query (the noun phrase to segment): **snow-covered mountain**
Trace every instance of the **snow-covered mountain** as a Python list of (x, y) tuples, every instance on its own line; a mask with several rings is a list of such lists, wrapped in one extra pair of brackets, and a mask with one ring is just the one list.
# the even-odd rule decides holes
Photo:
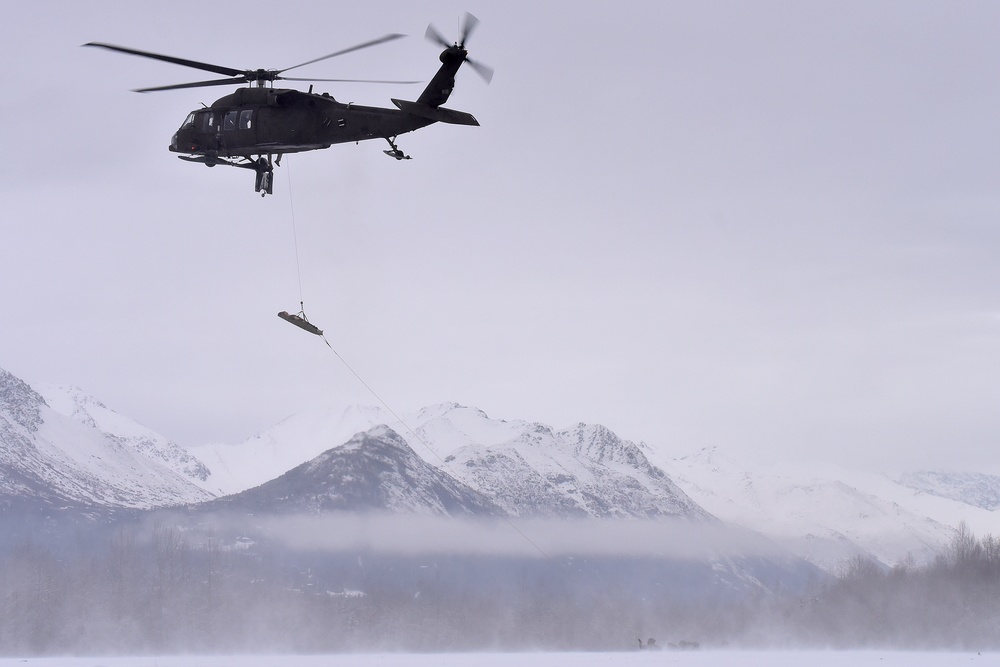
[(961, 502), (968, 505), (991, 511), (1000, 509), (1000, 476), (976, 472), (919, 471), (902, 475), (899, 482), (915, 490)]
[(945, 549), (962, 520), (978, 533), (1000, 534), (1000, 512), (989, 511), (989, 479), (960, 476), (924, 475), (898, 480), (885, 475), (816, 464), (767, 466), (741, 463), (728, 459), (717, 447), (681, 458), (673, 458), (648, 445), (627, 442), (603, 427), (578, 424), (560, 431), (536, 422), (491, 419), (480, 410), (451, 403), (431, 406), (398, 420), (381, 410), (370, 408), (297, 415), (240, 445), (217, 445), (194, 449), (202, 460), (217, 462), (220, 471), (236, 471), (240, 474), (212, 474), (229, 484), (265, 481), (278, 470), (319, 455), (345, 434), (361, 431), (388, 422), (422, 458), (490, 498), (512, 516), (637, 517), (691, 513), (696, 516), (710, 515), (771, 537), (828, 570), (854, 554), (872, 555), (890, 566), (910, 559), (923, 563)]
[(187, 451), (210, 470), (204, 484), (205, 488), (220, 496), (232, 494), (263, 484), (334, 447), (345, 443), (356, 434), (381, 424), (391, 425), (397, 431), (401, 428), (388, 413), (380, 409), (351, 406), (345, 409), (328, 409), (294, 415), (242, 442), (236, 443), (213, 443), (188, 447)]
[(490, 419), (482, 410), (451, 403), (430, 406), (399, 420), (378, 409), (351, 408), (341, 413), (330, 411), (294, 416), (239, 445), (208, 445), (190, 450), (214, 470), (208, 481), (221, 491), (237, 492), (262, 483), (302, 462), (314, 458), (352, 435), (386, 423), (426, 462), (489, 498), (511, 516), (588, 517), (642, 517), (677, 516), (706, 519), (709, 515), (679, 489), (664, 471), (651, 464), (639, 445), (623, 440), (602, 426), (577, 425), (558, 431), (545, 424)]
[[(52, 408), (43, 396), (7, 371), (0, 369), (0, 501), (6, 506), (22, 506), (37, 509), (68, 506), (76, 507), (145, 508), (204, 501), (212, 496), (162, 460), (162, 451), (151, 457), (149, 453), (150, 442), (136, 436), (139, 428), (123, 418), (115, 419), (110, 411), (80, 392), (52, 392), (54, 403), (72, 413), (68, 415)], [(99, 419), (131, 432), (129, 437), (103, 431)], [(185, 460), (185, 453), (176, 448), (177, 461)]]
[(922, 563), (944, 549), (963, 520), (974, 533), (1000, 535), (1000, 477), (977, 473), (919, 472), (897, 478), (818, 465), (761, 466), (733, 461), (714, 448), (681, 458), (670, 458), (660, 449), (622, 439), (603, 426), (578, 424), (560, 430), (537, 422), (492, 419), (480, 410), (451, 403), (430, 406), (400, 419), (380, 409), (356, 407), (295, 415), (240, 444), (208, 444), (186, 450), (109, 408), (78, 389), (50, 387), (39, 392), (0, 369), (0, 503), (7, 508), (81, 506), (142, 508), (194, 503), (245, 491), (238, 502), (282, 511), (369, 508), (443, 514), (483, 512), (525, 518), (627, 518), (682, 517), (709, 520), (714, 517), (770, 537), (828, 569), (853, 554), (871, 554), (890, 565), (910, 558)]
[(890, 566), (911, 559), (918, 563), (927, 562), (947, 546), (961, 520), (980, 533), (1000, 534), (1000, 514), (954, 499), (928, 493), (905, 485), (886, 475), (848, 470), (835, 466), (794, 464), (763, 466), (735, 462), (713, 447), (689, 456), (662, 463), (680, 487), (705, 509), (721, 519), (776, 538), (794, 551), (829, 569), (845, 558), (857, 554), (872, 555)]
[(38, 431), (43, 424), (42, 410), (45, 401), (26, 384), (0, 368), (0, 463), (0, 507), (5, 509), (32, 503), (44, 507), (61, 506), (71, 502), (71, 496), (63, 492), (58, 486), (51, 483), (53, 475), (48, 474), (34, 443)]
[[(652, 465), (638, 446), (622, 439), (603, 426), (581, 424), (557, 432), (543, 424), (532, 424), (507, 441), (492, 445), (472, 444), (460, 448), (445, 459), (445, 469), (474, 488), (488, 495), (512, 516), (544, 516), (618, 518), (650, 518), (669, 516), (708, 519), (709, 515), (674, 484), (664, 471)], [(436, 421), (450, 421), (447, 412)]]
[(76, 421), (106, 434), (124, 446), (161, 464), (197, 484), (205, 482), (211, 472), (205, 465), (183, 448), (152, 430), (110, 409), (98, 400), (77, 387), (43, 386), (37, 390), (48, 406), (61, 414), (72, 418)]
[(252, 512), (316, 514), (329, 511), (360, 512), (374, 511), (440, 515), (490, 517), (503, 512), (487, 498), (419, 458), (403, 438), (386, 426), (376, 426), (366, 432), (357, 434), (345, 444), (331, 449), (264, 484), (208, 504), (208, 508), (224, 508)]

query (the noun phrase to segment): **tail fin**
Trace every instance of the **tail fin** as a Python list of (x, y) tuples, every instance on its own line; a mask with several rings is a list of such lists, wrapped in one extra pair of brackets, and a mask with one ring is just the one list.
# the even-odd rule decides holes
[(443, 104), (447, 101), (455, 86), (455, 76), (458, 70), (466, 59), (467, 52), (462, 48), (456, 45), (448, 48), (440, 54), (442, 65), (436, 73), (418, 99), (416, 103), (429, 107), (436, 108)]
[(488, 84), (493, 77), (493, 69), (483, 63), (469, 59), (465, 43), (479, 23), (479, 19), (466, 11), (463, 21), (459, 40), (452, 44), (441, 35), (432, 25), (428, 26), (425, 37), (446, 49), (440, 54), (441, 67), (416, 102), (427, 107), (436, 108), (445, 103), (454, 89), (456, 73), (463, 63), (468, 63)]

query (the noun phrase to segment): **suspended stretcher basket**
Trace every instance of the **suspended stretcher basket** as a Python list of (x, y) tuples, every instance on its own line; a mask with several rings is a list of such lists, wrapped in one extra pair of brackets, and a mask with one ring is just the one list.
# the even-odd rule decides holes
[(323, 336), (323, 331), (308, 321), (305, 317), (304, 312), (300, 312), (299, 314), (290, 314), (284, 310), (278, 313), (279, 317), (306, 331), (319, 336)]

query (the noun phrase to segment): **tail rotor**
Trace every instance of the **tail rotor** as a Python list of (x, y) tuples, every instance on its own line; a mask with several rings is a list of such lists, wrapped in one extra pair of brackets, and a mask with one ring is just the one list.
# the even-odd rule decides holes
[(440, 45), (447, 50), (442, 55), (442, 59), (447, 55), (453, 57), (459, 57), (473, 69), (487, 84), (491, 82), (494, 72), (493, 68), (481, 62), (470, 59), (466, 47), (466, 42), (481, 21), (470, 13), (466, 12), (461, 25), (459, 41), (450, 44), (433, 25), (429, 25), (424, 35), (427, 39)]

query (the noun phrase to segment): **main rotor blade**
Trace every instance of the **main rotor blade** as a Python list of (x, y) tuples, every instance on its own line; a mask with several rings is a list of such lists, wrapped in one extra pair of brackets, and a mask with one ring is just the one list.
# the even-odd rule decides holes
[(229, 76), (238, 76), (244, 74), (244, 70), (239, 70), (231, 68), (153, 53), (99, 42), (91, 42), (83, 45), (103, 48), (124, 53), (163, 61), (184, 66)]
[(432, 24), (429, 24), (425, 34), (426, 39), (436, 42), (445, 48), (450, 48), (452, 45), (436, 30)]
[(419, 81), (405, 81), (383, 80), (342, 79), (334, 78), (311, 78), (289, 77), (277, 76), (276, 80), (301, 81), (306, 82), (310, 81), (329, 82), (369, 83), (380, 84), (411, 84), (422, 83)]
[(248, 82), (248, 79), (242, 75), (240, 77), (188, 83), (138, 89), (132, 91), (141, 93), (181, 89), (228, 85), (240, 85)]
[(370, 47), (400, 38), (405, 37), (405, 35), (396, 33), (392, 33), (376, 39), (366, 42), (299, 64), (277, 71), (281, 73), (310, 64), (358, 50)]
[(472, 33), (480, 21), (475, 16), (470, 13), (466, 12), (464, 18), (463, 26), (459, 44), (464, 47), (467, 39)]
[(485, 80), (488, 85), (491, 82), (494, 72), (493, 68), (478, 61), (476, 61), (466, 58), (465, 62), (471, 67)]

